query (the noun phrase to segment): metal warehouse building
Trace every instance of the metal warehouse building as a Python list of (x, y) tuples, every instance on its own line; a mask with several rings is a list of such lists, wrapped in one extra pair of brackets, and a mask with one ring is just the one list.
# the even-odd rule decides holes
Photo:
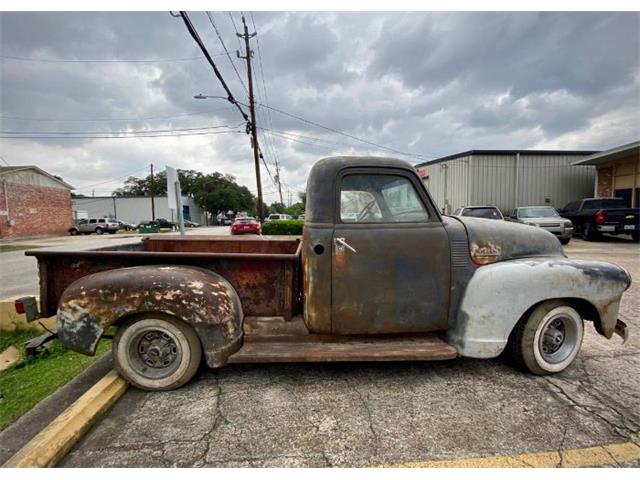
[(416, 165), (419, 174), (441, 211), (447, 214), (453, 213), (459, 207), (473, 205), (496, 205), (506, 216), (516, 206), (548, 205), (560, 208), (573, 200), (592, 196), (595, 176), (595, 167), (571, 165), (573, 163), (597, 152), (590, 151), (510, 150), (472, 150), (440, 158)]
[[(147, 196), (98, 196), (96, 197), (77, 197), (72, 199), (72, 205), (74, 218), (91, 218), (108, 217), (136, 224), (152, 219), (151, 197)], [(201, 224), (204, 223), (204, 212), (196, 205), (191, 197), (182, 196), (184, 220), (190, 220)], [(172, 221), (177, 221), (177, 216), (174, 210), (169, 209), (167, 195), (155, 197), (154, 202), (155, 218), (165, 218)]]

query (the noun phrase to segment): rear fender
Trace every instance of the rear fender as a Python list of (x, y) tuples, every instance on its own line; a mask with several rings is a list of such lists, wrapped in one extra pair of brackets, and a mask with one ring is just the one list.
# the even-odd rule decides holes
[(59, 301), (57, 317), (57, 333), (63, 344), (71, 349), (87, 355), (94, 355), (99, 340), (105, 329), (134, 314), (149, 312), (162, 312), (183, 320), (194, 328), (200, 338), (208, 365), (214, 367), (224, 365), (228, 356), (238, 350), (241, 344), (243, 315), (240, 300), (232, 285), (218, 274), (204, 269), (178, 266), (139, 266), (111, 270), (97, 273), (80, 278), (67, 288)]
[[(609, 339), (614, 333), (622, 293), (630, 286), (631, 279), (626, 270), (614, 264), (594, 261), (582, 261), (548, 257), (505, 261), (477, 268), (468, 285), (454, 325), (447, 333), (447, 340), (458, 349), (459, 355), (477, 358), (489, 358), (498, 356), (505, 347), (512, 329), (528, 310), (543, 301), (554, 299), (570, 299), (577, 304), (578, 311), (597, 313), (598, 318), (588, 318), (596, 323), (597, 331)], [(589, 304), (592, 308), (583, 308)]]

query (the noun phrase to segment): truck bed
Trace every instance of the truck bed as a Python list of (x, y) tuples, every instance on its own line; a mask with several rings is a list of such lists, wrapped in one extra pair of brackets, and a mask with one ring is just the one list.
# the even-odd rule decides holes
[(41, 314), (46, 317), (55, 315), (59, 298), (67, 287), (76, 280), (87, 275), (112, 269), (146, 265), (172, 265), (191, 266), (211, 270), (221, 275), (232, 284), (241, 299), (244, 313), (248, 316), (268, 316), (281, 317), (288, 320), (301, 311), (301, 240), (297, 237), (247, 237), (231, 238), (227, 236), (197, 236), (159, 235), (144, 238), (140, 243), (113, 246), (105, 248), (79, 251), (29, 251), (24, 254), (37, 258), (40, 277)]

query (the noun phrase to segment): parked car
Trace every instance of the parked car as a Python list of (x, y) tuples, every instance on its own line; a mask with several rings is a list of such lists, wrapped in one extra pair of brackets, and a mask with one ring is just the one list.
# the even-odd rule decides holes
[(160, 228), (168, 228), (173, 230), (176, 229), (176, 223), (170, 221), (162, 217), (158, 217), (154, 220), (148, 220), (140, 222), (139, 226), (145, 226), (154, 225)]
[(259, 222), (252, 218), (246, 217), (240, 217), (236, 218), (231, 227), (231, 235), (250, 234), (261, 234), (261, 227)]
[[(112, 343), (114, 367), (129, 383), (147, 390), (175, 390), (193, 377), (204, 359), (211, 369), (234, 363), (391, 360), (402, 361), (446, 360), (459, 357), (496, 358), (504, 351), (518, 366), (540, 376), (561, 372), (573, 362), (581, 347), (585, 324), (592, 324), (596, 333), (610, 339), (616, 333), (626, 339), (629, 331), (618, 315), (622, 295), (632, 282), (627, 270), (611, 263), (568, 259), (554, 234), (513, 222), (493, 222), (465, 216), (442, 216), (412, 164), (402, 160), (370, 157), (333, 157), (316, 162), (309, 174), (307, 195), (310, 217), (301, 238), (237, 239), (156, 236), (133, 244), (83, 251), (80, 262), (77, 251), (27, 250), (26, 255), (36, 257), (40, 266), (40, 309), (31, 309), (26, 320), (57, 315), (57, 335), (64, 347), (93, 356), (100, 338), (113, 326), (118, 328)], [(349, 202), (334, 201), (347, 195)]]
[(118, 220), (116, 220), (119, 225), (119, 228), (124, 230), (127, 231), (136, 230), (139, 226), (132, 223)]
[(81, 233), (86, 234), (96, 233), (96, 234), (100, 235), (106, 232), (111, 234), (115, 234), (119, 230), (120, 226), (117, 220), (108, 218), (92, 218), (88, 219), (84, 219), (80, 220), (67, 231), (72, 235), (77, 235)]
[(462, 207), (456, 210), (454, 214), (456, 216), (470, 217), (491, 219), (496, 220), (505, 220), (501, 212), (497, 207), (493, 206), (468, 206), (466, 207)]
[(169, 228), (173, 230), (176, 229), (176, 223), (161, 217), (157, 217), (155, 220), (156, 225), (160, 228)]
[(190, 228), (196, 228), (200, 226), (200, 224), (189, 220), (184, 220), (183, 222), (185, 227)]
[(272, 221), (287, 220), (291, 220), (292, 216), (288, 214), (271, 214), (264, 220), (267, 221)]
[(559, 240), (564, 246), (569, 243), (572, 237), (574, 229), (571, 220), (566, 219), (561, 217), (554, 207), (546, 206), (528, 206), (515, 208), (512, 212), (509, 218), (513, 221), (542, 228), (554, 234)]
[(573, 222), (575, 233), (581, 234), (585, 240), (593, 241), (598, 239), (603, 232), (613, 235), (630, 234), (637, 243), (640, 239), (640, 208), (629, 208), (623, 198), (614, 198), (588, 198), (571, 202), (560, 210), (560, 214)]

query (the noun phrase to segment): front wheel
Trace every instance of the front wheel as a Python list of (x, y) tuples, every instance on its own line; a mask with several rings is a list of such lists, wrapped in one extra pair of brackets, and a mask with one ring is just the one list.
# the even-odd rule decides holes
[(75, 236), (79, 234), (79, 230), (77, 228), (73, 228), (69, 230), (70, 235)]
[(568, 245), (571, 239), (572, 238), (563, 238), (565, 239), (560, 239), (560, 243), (563, 245)]
[(133, 385), (144, 390), (156, 391), (177, 389), (189, 381), (197, 372), (202, 356), (202, 348), (195, 330), (188, 324), (171, 316), (160, 313), (150, 313), (131, 318), (119, 328), (112, 345), (114, 364), (119, 373)]
[(583, 321), (579, 313), (565, 302), (553, 300), (541, 303), (528, 315), (521, 319), (510, 336), (507, 348), (507, 353), (518, 366), (537, 375), (546, 375), (561, 372), (572, 363), (580, 349), (582, 343), (584, 331)]
[(102, 235), (103, 233), (103, 229), (100, 227), (98, 227), (95, 229), (95, 233), (99, 235)]

